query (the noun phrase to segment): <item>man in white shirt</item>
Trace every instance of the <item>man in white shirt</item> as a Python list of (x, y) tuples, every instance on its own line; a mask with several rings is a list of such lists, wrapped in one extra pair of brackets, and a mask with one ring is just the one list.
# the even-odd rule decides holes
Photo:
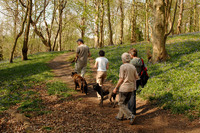
[[(105, 52), (102, 50), (100, 50), (99, 52), (99, 56), (101, 57), (96, 58), (96, 60), (94, 68), (97, 68), (96, 82), (102, 87), (103, 87), (103, 84), (106, 78), (107, 74), (107, 70), (109, 67), (109, 63), (108, 59), (103, 56), (105, 56)], [(98, 98), (101, 98), (99, 94), (97, 93)]]

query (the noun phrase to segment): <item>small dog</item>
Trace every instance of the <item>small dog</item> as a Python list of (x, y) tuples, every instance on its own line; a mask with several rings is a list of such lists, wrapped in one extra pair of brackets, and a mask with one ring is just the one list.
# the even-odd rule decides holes
[(113, 93), (113, 89), (111, 89), (105, 90), (101, 88), (103, 87), (99, 86), (98, 82), (96, 85), (93, 85), (93, 89), (98, 92), (98, 93), (101, 97), (101, 100), (99, 105), (102, 107), (103, 107), (103, 97), (107, 95), (108, 95), (108, 97), (110, 101), (111, 104), (112, 102), (112, 97), (114, 101), (113, 108), (114, 108), (116, 104), (116, 99), (115, 101), (116, 97), (116, 94)]
[(77, 72), (72, 72), (72, 75), (71, 75), (74, 81), (75, 85), (75, 90), (77, 90), (77, 87), (80, 87), (82, 93), (85, 93), (87, 96), (88, 90), (88, 88), (86, 80), (79, 75), (78, 76)]

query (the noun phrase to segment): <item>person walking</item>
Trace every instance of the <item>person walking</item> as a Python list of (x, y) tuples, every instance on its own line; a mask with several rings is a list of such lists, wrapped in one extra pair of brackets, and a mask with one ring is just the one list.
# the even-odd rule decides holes
[[(107, 70), (109, 67), (109, 62), (107, 58), (105, 56), (105, 51), (101, 50), (99, 52), (99, 56), (100, 57), (96, 58), (94, 68), (98, 69), (97, 70), (96, 81), (99, 85), (100, 86), (103, 88), (103, 84), (106, 78), (107, 74)], [(101, 97), (98, 93), (97, 91), (97, 96), (100, 100), (101, 98)]]
[[(134, 65), (136, 69), (138, 74), (139, 74), (141, 73), (143, 64), (141, 59), (138, 57), (137, 56), (137, 50), (135, 48), (131, 48), (129, 51), (129, 53), (132, 59), (130, 62), (131, 65), (132, 63), (133, 67)], [(136, 91), (138, 88), (140, 84), (140, 80), (137, 80), (136, 83), (136, 90), (133, 91), (131, 98), (128, 103), (128, 107), (135, 116), (136, 114)]]
[(122, 59), (123, 64), (120, 67), (119, 76), (119, 80), (114, 90), (113, 89), (113, 93), (116, 93), (119, 89), (119, 111), (117, 116), (116, 117), (117, 120), (123, 120), (124, 117), (130, 120), (130, 124), (133, 125), (134, 120), (136, 117), (136, 116), (132, 114), (132, 113), (128, 108), (128, 103), (134, 90), (136, 89), (136, 80), (139, 78), (135, 67), (131, 64), (129, 63), (131, 59), (130, 55), (127, 53), (123, 53), (121, 57)]
[(88, 46), (83, 43), (85, 42), (81, 39), (78, 39), (77, 42), (78, 46), (76, 52), (76, 56), (77, 62), (75, 64), (75, 73), (76, 71), (79, 75), (80, 73), (82, 77), (83, 77), (83, 79), (86, 72), (87, 62), (89, 56), (91, 56), (90, 51)]

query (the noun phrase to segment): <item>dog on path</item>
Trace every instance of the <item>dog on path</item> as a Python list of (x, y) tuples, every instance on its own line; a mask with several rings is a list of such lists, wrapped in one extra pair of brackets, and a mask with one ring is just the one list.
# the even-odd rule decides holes
[(113, 108), (114, 108), (116, 104), (116, 94), (113, 93), (113, 89), (109, 89), (105, 90), (101, 88), (103, 87), (99, 86), (98, 82), (97, 84), (93, 85), (93, 89), (97, 92), (99, 92), (97, 93), (101, 96), (101, 100), (99, 105), (102, 107), (103, 107), (103, 100), (104, 96), (108, 95), (108, 97), (110, 101), (111, 105), (112, 103), (112, 97), (114, 101)]
[(72, 75), (71, 75), (74, 81), (75, 86), (75, 90), (77, 90), (78, 86), (81, 90), (81, 92), (86, 94), (86, 96), (88, 92), (88, 88), (86, 80), (79, 75), (78, 76), (77, 72), (72, 72)]

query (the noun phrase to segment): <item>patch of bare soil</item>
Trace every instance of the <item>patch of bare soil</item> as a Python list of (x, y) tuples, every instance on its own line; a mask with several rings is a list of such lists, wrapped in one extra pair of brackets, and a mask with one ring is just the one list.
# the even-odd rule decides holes
[[(45, 105), (45, 109), (51, 112), (46, 114), (32, 117), (29, 120), (31, 126), (32, 132), (59, 132), (57, 133), (66, 132), (109, 132), (113, 133), (117, 132), (121, 133), (125, 132), (138, 133), (175, 133), (173, 132), (182, 133), (200, 133), (200, 121), (196, 120), (191, 122), (185, 116), (181, 115), (173, 115), (168, 111), (160, 109), (146, 101), (145, 101), (137, 97), (137, 115), (135, 120), (134, 125), (130, 125), (128, 120), (121, 121), (117, 121), (115, 118), (118, 112), (118, 107), (112, 108), (108, 100), (104, 100), (104, 108), (99, 107), (99, 101), (96, 96), (96, 92), (93, 91), (92, 86), (95, 82), (96, 71), (92, 69), (92, 74), (86, 75), (86, 79), (89, 85), (89, 93), (87, 96), (79, 91), (78, 93), (64, 100), (60, 100), (55, 96), (48, 96), (46, 90), (41, 88), (39, 92), (43, 100), (43, 104)], [(55, 78), (64, 81), (70, 88), (74, 88), (74, 84), (71, 77), (71, 73), (73, 69), (70, 62), (67, 62), (67, 59), (74, 53), (67, 53), (57, 57), (49, 63), (49, 67), (51, 67), (55, 75)], [(16, 129), (21, 127), (19, 122), (14, 125), (9, 125), (7, 120), (11, 117), (9, 114), (5, 113), (4, 116), (0, 115), (0, 124), (3, 125), (4, 123), (4, 128), (3, 132), (6, 132), (5, 127), (14, 126)], [(105, 87), (115, 87), (111, 82), (106, 82)], [(12, 132), (23, 132), (26, 130), (16, 130)], [(92, 66), (93, 60), (90, 60)], [(6, 130), (10, 132), (12, 130)]]

